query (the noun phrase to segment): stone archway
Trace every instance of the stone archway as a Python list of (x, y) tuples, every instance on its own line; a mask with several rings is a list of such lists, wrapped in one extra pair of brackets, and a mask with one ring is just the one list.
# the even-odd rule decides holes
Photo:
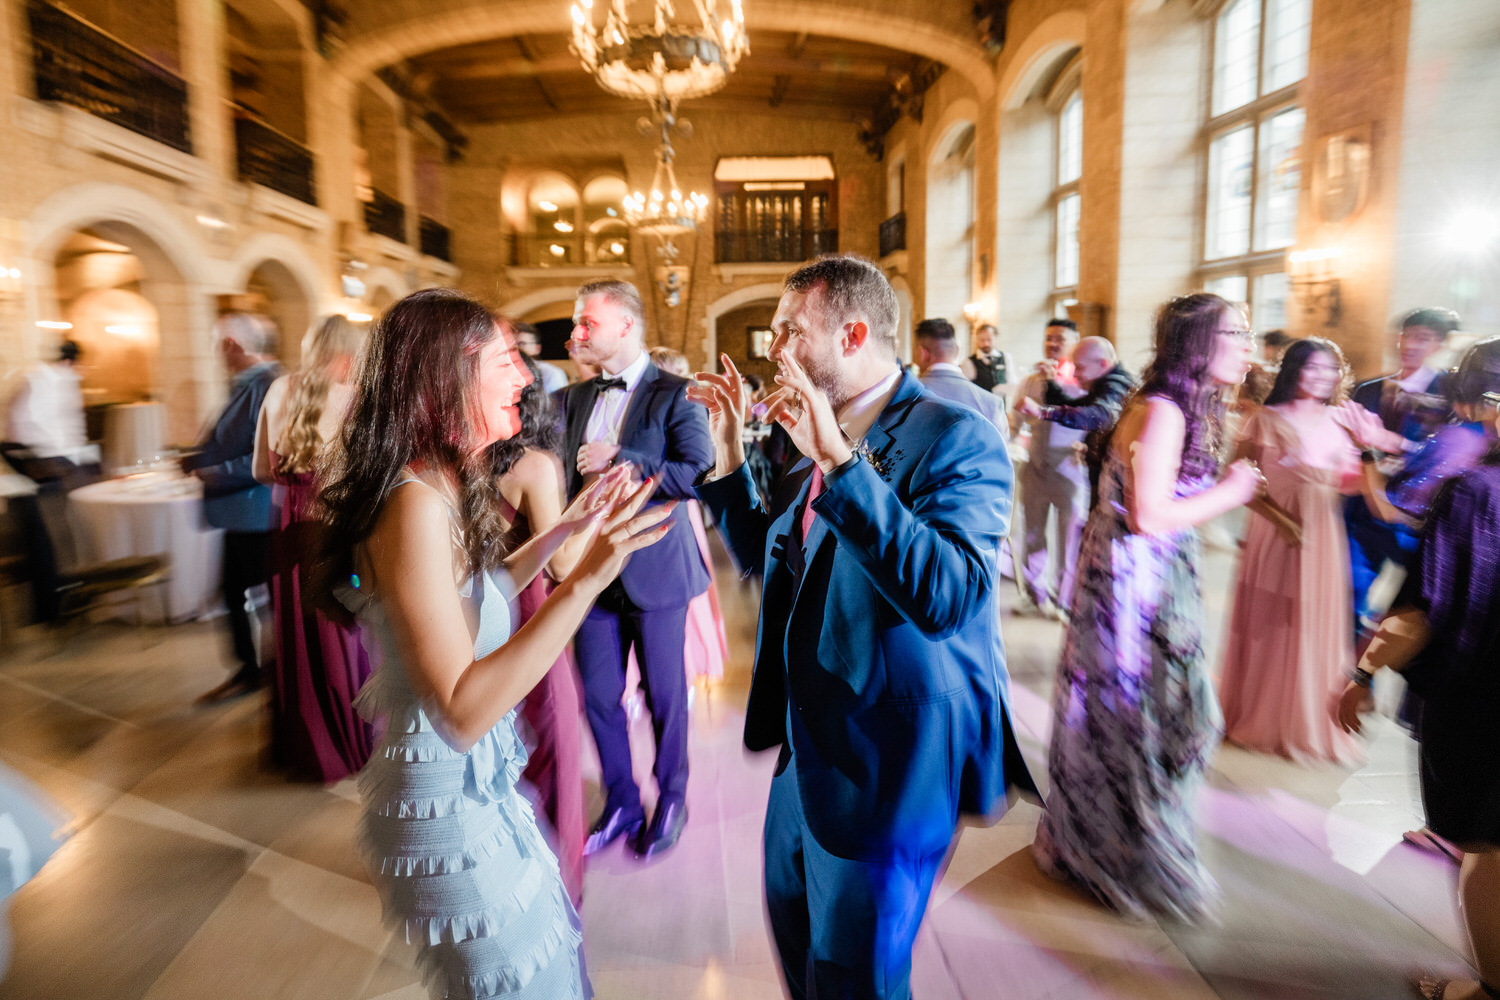
[(975, 181), (976, 175), (975, 150), (976, 130), (973, 121), (959, 119), (951, 123), (933, 146), (928, 160), (924, 267), (925, 274), (922, 310), (925, 317), (942, 317), (960, 328), (963, 323), (965, 305), (970, 301), (974, 282), (974, 251), (976, 212)]
[(247, 242), (238, 255), (229, 287), (236, 292), (259, 291), (266, 301), (266, 311), (282, 333), (277, 355), (288, 368), (294, 369), (300, 364), (300, 345), (304, 334), (324, 313), (331, 311), (320, 289), (324, 284), (316, 266), (298, 243), (281, 234), (262, 234)]
[(27, 271), (36, 278), (29, 288), (27, 334), (32, 357), (40, 351), (35, 321), (55, 319), (59, 308), (54, 268), (60, 248), (79, 231), (89, 230), (103, 238), (125, 246), (141, 263), (139, 293), (157, 313), (160, 343), (153, 395), (167, 406), (167, 438), (176, 442), (191, 440), (206, 417), (221, 404), (225, 393), (223, 374), (210, 332), (214, 316), (212, 293), (217, 290), (209, 272), (209, 256), (195, 232), (180, 223), (172, 209), (140, 191), (120, 185), (93, 182), (60, 191), (41, 204), (28, 221), (29, 240), (24, 257)]

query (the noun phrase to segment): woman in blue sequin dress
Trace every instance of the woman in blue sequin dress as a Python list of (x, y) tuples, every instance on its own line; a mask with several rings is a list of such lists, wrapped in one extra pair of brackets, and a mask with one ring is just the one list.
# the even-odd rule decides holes
[[(362, 846), (387, 916), (418, 949), (419, 964), (432, 997), (557, 999), (587, 996), (577, 916), (559, 877), (557, 864), (516, 784), (527, 755), (514, 729), (515, 707), (554, 662), (599, 592), (617, 573), (627, 554), (660, 538), (665, 507), (637, 516), (653, 485), (631, 488), (625, 472), (611, 474), (580, 496), (554, 527), (506, 553), (492, 446), (518, 431), (517, 400), (527, 380), (508, 325), (459, 292), (427, 289), (394, 304), (370, 337), (350, 411), (321, 496), (330, 537), (321, 575), (364, 625), (377, 668), (355, 704), (382, 731), (376, 751), (358, 779), (363, 803)], [(534, 577), (560, 544), (580, 531), (593, 533), (581, 561), (525, 626), (511, 634), (508, 600)]]
[(1265, 483), (1252, 463), (1237, 462), (1219, 479), (1218, 445), (1223, 390), (1242, 381), (1251, 364), (1253, 339), (1240, 312), (1218, 296), (1200, 293), (1169, 301), (1156, 319), (1156, 356), (1104, 450), (1097, 500), (1083, 534), (1069, 626), (1056, 677), (1048, 763), (1051, 786), (1033, 852), (1044, 871), (1076, 882), (1110, 907), (1131, 916), (1163, 915), (1189, 919), (1203, 915), (1215, 896), (1214, 882), (1198, 860), (1192, 802), (1219, 733), (1219, 712), (1204, 661), (1196, 526), (1252, 500)]

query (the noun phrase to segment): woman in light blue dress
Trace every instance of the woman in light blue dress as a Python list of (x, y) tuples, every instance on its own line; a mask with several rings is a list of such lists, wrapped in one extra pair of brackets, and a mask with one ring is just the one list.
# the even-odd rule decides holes
[[(607, 475), (570, 506), (556, 526), (506, 553), (492, 446), (518, 431), (517, 401), (529, 377), (521, 365), (510, 327), (477, 303), (453, 291), (427, 289), (394, 304), (370, 336), (352, 404), (321, 495), (328, 532), (321, 577), (363, 624), (376, 670), (355, 704), (382, 734), (358, 781), (364, 806), (361, 844), (387, 915), (419, 949), (418, 961), (432, 997), (557, 999), (587, 996), (577, 916), (560, 879), (556, 861), (516, 783), (527, 754), (514, 729), (515, 708), (556, 659), (596, 597), (631, 552), (661, 538), (668, 506), (637, 516), (654, 484), (632, 488), (626, 469)], [(507, 601), (533, 578), (559, 545), (578, 532), (593, 533), (579, 564), (524, 627), (512, 634)]]

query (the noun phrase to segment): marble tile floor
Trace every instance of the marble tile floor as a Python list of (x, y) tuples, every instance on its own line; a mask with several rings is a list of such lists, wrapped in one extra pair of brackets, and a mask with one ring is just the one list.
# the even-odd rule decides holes
[[(71, 838), (43, 872), (11, 899), (12, 958), (0, 998), (422, 1000), (410, 948), (381, 925), (378, 901), (352, 848), (358, 800), (350, 780), (327, 788), (289, 783), (261, 767), (264, 707), (259, 698), (195, 709), (192, 698), (224, 677), (222, 633), (210, 622), (162, 629), (98, 625), (65, 641), (7, 629), (0, 659), (0, 761), (34, 779), (69, 811)], [(1039, 811), (1023, 802), (992, 827), (965, 827), (931, 903), (917, 946), (913, 990), (923, 1000), (1145, 998), (1395, 998), (1409, 996), (1406, 975), (1419, 967), (1462, 973), (1467, 949), (1452, 905), (1455, 867), (1400, 843), (1401, 832), (1420, 823), (1412, 743), (1396, 726), (1378, 720), (1363, 768), (1309, 768), (1225, 747), (1201, 799), (1203, 854), (1225, 891), (1220, 924), (1210, 927), (1125, 922), (1037, 870), (1028, 851)], [(617, 847), (592, 860), (585, 886), (585, 949), (597, 995), (605, 1000), (767, 1000), (781, 996), (760, 897), (759, 834), (773, 757), (745, 754), (738, 741), (754, 631), (754, 591), (733, 581), (721, 564), (719, 579), (734, 655), (723, 682), (698, 690), (693, 709), (689, 825), (677, 849), (650, 865), (637, 864)], [(1049, 721), (1047, 698), (1062, 627), (1040, 619), (1009, 617), (1006, 624), (1020, 736), (1040, 775)], [(1205, 572), (1210, 642), (1216, 642), (1234, 564), (1225, 553), (1212, 553)], [(634, 735), (642, 778), (649, 769), (649, 727), (638, 718)], [(597, 809), (596, 764), (589, 792)]]

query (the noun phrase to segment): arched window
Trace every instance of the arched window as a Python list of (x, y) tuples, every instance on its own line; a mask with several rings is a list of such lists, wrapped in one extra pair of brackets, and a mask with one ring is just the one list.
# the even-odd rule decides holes
[(1081, 214), (1080, 182), (1082, 170), (1083, 122), (1083, 101), (1075, 69), (1072, 74), (1071, 92), (1065, 91), (1061, 108), (1056, 116), (1055, 167), (1052, 192), (1053, 216), (1054, 254), (1051, 298), (1053, 315), (1065, 315), (1067, 305), (1077, 301), (1077, 288), (1079, 277), (1079, 225)]
[(627, 263), (629, 259), (629, 232), (621, 214), (621, 205), (628, 192), (624, 178), (612, 175), (603, 175), (590, 180), (584, 187), (583, 202), (583, 222), (585, 229), (585, 255), (589, 263)]
[(1249, 306), (1255, 326), (1272, 327), (1284, 325), (1289, 288), (1284, 264), (1285, 250), (1295, 242), (1301, 179), (1301, 151), (1305, 113), (1298, 103), (1298, 86), (1306, 73), (1312, 0), (1232, 0), (1219, 11), (1214, 23), (1210, 91), (1210, 116), (1206, 124), (1208, 155), (1203, 227), (1202, 287)]
[(580, 198), (573, 182), (561, 174), (549, 172), (537, 175), (531, 182), (527, 195), (528, 233), (526, 252), (517, 261), (525, 266), (555, 266), (582, 263), (581, 242), (579, 238), (579, 218)]

